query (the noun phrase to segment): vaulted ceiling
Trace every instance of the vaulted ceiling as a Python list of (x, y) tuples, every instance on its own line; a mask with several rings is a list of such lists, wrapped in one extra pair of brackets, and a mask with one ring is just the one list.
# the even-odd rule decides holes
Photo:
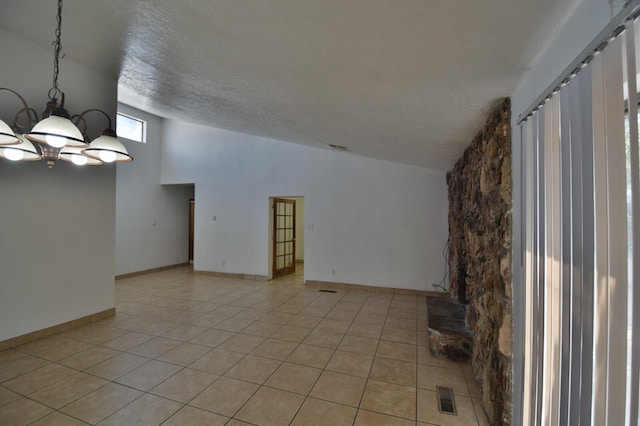
[[(509, 96), (575, 5), (578, 0), (322, 0), (68, 0), (64, 2), (62, 42), (65, 55), (98, 70), (119, 77), (119, 97), (122, 102), (167, 117), (328, 149), (329, 144), (345, 146), (351, 153), (440, 170), (448, 170), (481, 127), (489, 110), (503, 98)], [(55, 28), (56, 2), (51, 0), (3, 1), (0, 27), (40, 44), (50, 46)]]

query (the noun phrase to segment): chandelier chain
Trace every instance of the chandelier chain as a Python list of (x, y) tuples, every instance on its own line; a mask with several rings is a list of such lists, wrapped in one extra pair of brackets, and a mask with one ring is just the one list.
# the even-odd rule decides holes
[(59, 61), (62, 47), (61, 42), (62, 11), (62, 0), (58, 0), (57, 23), (57, 27), (55, 33), (56, 39), (53, 44), (54, 46), (54, 63), (53, 82), (52, 87), (49, 93), (50, 100), (55, 100), (60, 92), (58, 85)]
[[(133, 160), (122, 143), (118, 140), (108, 113), (98, 109), (88, 109), (78, 115), (71, 116), (64, 106), (65, 94), (58, 88), (59, 61), (65, 57), (62, 52), (61, 36), (63, 0), (57, 0), (57, 9), (55, 39), (52, 43), (54, 54), (53, 82), (48, 94), (49, 100), (40, 116), (35, 110), (29, 107), (25, 99), (17, 91), (0, 86), (0, 92), (10, 92), (19, 98), (23, 107), (17, 112), (12, 127), (0, 119), (0, 158), (6, 158), (13, 161), (30, 161), (45, 160), (48, 167), (52, 168), (56, 161), (62, 160), (81, 165), (100, 165), (113, 162), (127, 162)], [(86, 132), (87, 126), (85, 115), (93, 112), (101, 113), (107, 120), (108, 128), (102, 131), (100, 136), (91, 141)]]

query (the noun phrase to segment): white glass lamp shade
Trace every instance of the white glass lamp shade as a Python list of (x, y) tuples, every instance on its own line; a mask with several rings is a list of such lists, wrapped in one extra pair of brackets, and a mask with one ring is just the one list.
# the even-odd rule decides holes
[(87, 145), (80, 131), (68, 118), (52, 115), (47, 118), (37, 123), (33, 128), (26, 136), (29, 140), (43, 144), (48, 144), (59, 149), (64, 146), (75, 147), (86, 147)]
[(91, 142), (88, 148), (82, 151), (84, 155), (102, 161), (106, 163), (111, 162), (128, 162), (133, 160), (122, 143), (115, 137), (107, 135), (104, 134)]
[(21, 141), (15, 134), (11, 128), (4, 121), (0, 120), (0, 146), (19, 144)]
[(104, 163), (102, 161), (86, 156), (82, 152), (84, 148), (70, 147), (65, 147), (61, 149), (59, 155), (59, 159), (64, 161), (71, 162), (77, 165), (101, 165)]
[(6, 146), (0, 146), (0, 157), (9, 159), (15, 161), (21, 160), (24, 161), (34, 161), (41, 160), (41, 156), (36, 149), (33, 144), (21, 135), (17, 135), (20, 143), (16, 145)]

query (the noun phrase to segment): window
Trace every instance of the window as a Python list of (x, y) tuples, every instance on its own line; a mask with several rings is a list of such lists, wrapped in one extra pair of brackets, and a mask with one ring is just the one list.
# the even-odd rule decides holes
[(116, 122), (117, 136), (123, 138), (142, 143), (146, 143), (146, 121), (134, 117), (119, 113), (117, 113)]

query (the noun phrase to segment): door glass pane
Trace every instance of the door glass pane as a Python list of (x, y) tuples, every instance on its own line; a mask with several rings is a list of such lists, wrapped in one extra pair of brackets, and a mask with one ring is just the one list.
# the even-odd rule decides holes
[(274, 211), (274, 248), (273, 261), (274, 277), (276, 270), (278, 276), (291, 272), (295, 265), (295, 256), (293, 252), (295, 249), (295, 216), (295, 202), (292, 200), (274, 199), (275, 204)]

